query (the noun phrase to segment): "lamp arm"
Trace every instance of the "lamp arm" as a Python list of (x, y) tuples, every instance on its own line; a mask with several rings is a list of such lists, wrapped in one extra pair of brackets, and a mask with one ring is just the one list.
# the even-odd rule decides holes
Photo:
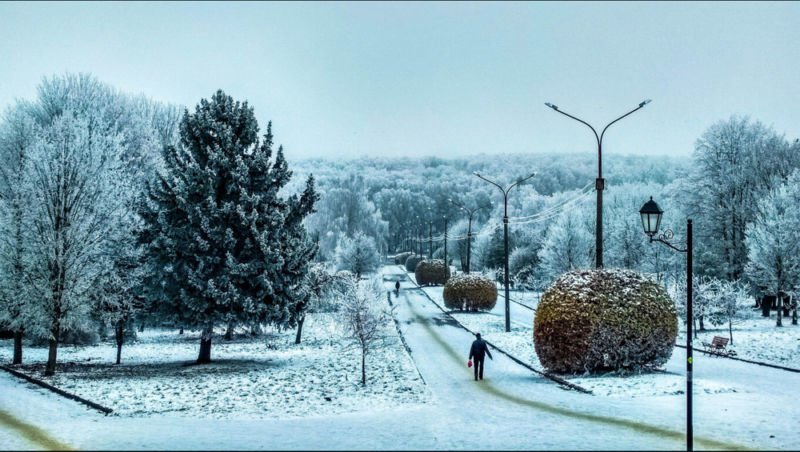
[(536, 173), (534, 173), (524, 178), (517, 181), (510, 185), (506, 191), (506, 193), (510, 192), (510, 190), (514, 187), (531, 178), (535, 176)]
[(499, 189), (505, 194), (505, 191), (501, 186), (494, 182), (488, 179), (487, 179), (479, 174), (476, 174), (474, 175), (485, 181), (495, 186)]
[(559, 109), (558, 109), (554, 111), (556, 111), (560, 113), (577, 121), (582, 123), (591, 129), (595, 136), (599, 147), (601, 140), (593, 126), (581, 119), (571, 115)]
[(605, 132), (611, 125), (617, 122), (635, 112), (642, 108), (645, 105), (641, 105), (616, 119), (612, 121), (607, 125), (605, 127), (601, 133), (599, 140), (599, 143), (601, 143)]
[(660, 236), (656, 238), (650, 237), (650, 242), (659, 242), (671, 248), (676, 251), (684, 253), (688, 253), (688, 248), (679, 248), (675, 246)]

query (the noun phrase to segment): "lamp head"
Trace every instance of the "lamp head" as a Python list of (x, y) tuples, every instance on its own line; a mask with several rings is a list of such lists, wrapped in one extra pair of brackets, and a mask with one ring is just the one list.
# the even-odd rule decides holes
[(653, 236), (658, 233), (663, 212), (663, 211), (654, 200), (650, 196), (650, 200), (645, 203), (640, 210), (640, 214), (643, 228), (645, 233), (652, 239)]
[(547, 102), (545, 102), (545, 105), (550, 108), (554, 110), (558, 111), (558, 107), (555, 105), (551, 103)]
[(639, 104), (639, 108), (641, 108), (646, 105), (650, 103), (651, 101), (651, 99), (647, 99), (645, 100)]

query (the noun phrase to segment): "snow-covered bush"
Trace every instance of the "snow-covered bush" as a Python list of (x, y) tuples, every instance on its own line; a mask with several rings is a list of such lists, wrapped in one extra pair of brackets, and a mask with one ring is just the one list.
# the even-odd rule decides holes
[(481, 275), (465, 274), (462, 274), (451, 277), (444, 286), (443, 295), (445, 307), (450, 309), (485, 310), (490, 310), (494, 308), (497, 300), (497, 288), (495, 284), (491, 279)]
[(665, 363), (671, 356), (678, 328), (675, 306), (662, 286), (632, 271), (615, 269), (571, 271), (558, 278), (542, 296), (534, 318), (534, 346), (540, 361), (550, 371), (569, 373), (611, 370), (636, 370), (646, 367), (656, 367)]
[(416, 266), (415, 271), (415, 276), (416, 280), (419, 285), (443, 285), (450, 276), (449, 267), (445, 265), (443, 260), (436, 259), (430, 260), (421, 260)]
[(406, 260), (405, 263), (406, 270), (409, 272), (414, 272), (418, 263), (424, 259), (425, 258), (420, 255), (411, 254)]
[(404, 265), (407, 258), (413, 254), (410, 252), (403, 252), (395, 255), (395, 264), (402, 265)]

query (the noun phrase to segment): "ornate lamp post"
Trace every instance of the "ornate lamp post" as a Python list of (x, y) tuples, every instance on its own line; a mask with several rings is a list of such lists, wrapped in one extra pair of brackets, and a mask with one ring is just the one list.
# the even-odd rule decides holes
[(603, 227), (602, 220), (603, 198), (602, 193), (604, 189), (604, 180), (602, 176), (602, 142), (605, 131), (613, 124), (647, 105), (652, 101), (648, 99), (640, 103), (638, 107), (612, 121), (604, 128), (599, 136), (594, 128), (586, 122), (559, 109), (557, 106), (550, 103), (545, 103), (545, 105), (554, 110), (589, 127), (594, 132), (598, 147), (598, 176), (596, 180), (597, 202), (596, 225), (596, 268), (603, 268)]
[(490, 208), (491, 204), (480, 206), (476, 208), (472, 209), (468, 208), (464, 205), (451, 199), (448, 200), (455, 205), (468, 214), (467, 248), (466, 273), (469, 274), (470, 272), (471, 250), (471, 238), (472, 234), (471, 231), (471, 227), (473, 219), (473, 215), (480, 210), (486, 208)]
[(475, 172), (474, 174), (485, 181), (497, 187), (503, 193), (504, 199), (504, 215), (503, 219), (504, 227), (504, 252), (505, 256), (504, 263), (505, 306), (505, 331), (510, 333), (510, 313), (509, 290), (509, 267), (508, 263), (509, 259), (508, 238), (508, 217), (507, 212), (508, 194), (512, 188), (535, 176), (535, 172), (525, 177), (518, 180), (505, 189), (498, 184), (480, 175), (479, 173)]
[(687, 378), (686, 382), (687, 424), (687, 451), (691, 452), (693, 448), (692, 403), (692, 368), (693, 364), (692, 349), (692, 329), (693, 325), (692, 310), (693, 289), (692, 280), (692, 251), (693, 247), (692, 238), (692, 220), (687, 218), (686, 248), (680, 248), (669, 242), (674, 236), (673, 230), (669, 229), (660, 234), (658, 233), (663, 211), (651, 197), (640, 209), (640, 214), (644, 232), (649, 236), (650, 242), (659, 242), (679, 252), (686, 253), (687, 257), (687, 331), (686, 354), (687, 360), (686, 364)]

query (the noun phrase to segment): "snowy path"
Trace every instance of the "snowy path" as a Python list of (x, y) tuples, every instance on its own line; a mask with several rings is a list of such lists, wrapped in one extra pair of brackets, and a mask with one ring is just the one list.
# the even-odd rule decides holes
[[(104, 449), (425, 449), (484, 450), (496, 449), (645, 450), (678, 450), (684, 447), (685, 414), (682, 395), (624, 398), (602, 395), (592, 396), (566, 390), (520, 366), (498, 353), (486, 366), (486, 380), (476, 383), (465, 364), (472, 335), (451, 323), (443, 313), (409, 282), (404, 282), (399, 298), (393, 298), (399, 323), (419, 369), (433, 395), (432, 403), (380, 411), (371, 411), (354, 414), (276, 420), (252, 419), (232, 416), (223, 420), (195, 419), (174, 414), (145, 417), (106, 416), (0, 373), (0, 409), (75, 448)], [(789, 391), (800, 383), (800, 375), (721, 359), (702, 359), (695, 367), (698, 379), (742, 389), (736, 392), (695, 393), (695, 446), (696, 450), (746, 447), (754, 449), (797, 450), (800, 444), (794, 432), (800, 413)], [(0, 449), (40, 448), (12, 430), (0, 425)], [(682, 355), (677, 351), (666, 370), (679, 374), (682, 370)]]

